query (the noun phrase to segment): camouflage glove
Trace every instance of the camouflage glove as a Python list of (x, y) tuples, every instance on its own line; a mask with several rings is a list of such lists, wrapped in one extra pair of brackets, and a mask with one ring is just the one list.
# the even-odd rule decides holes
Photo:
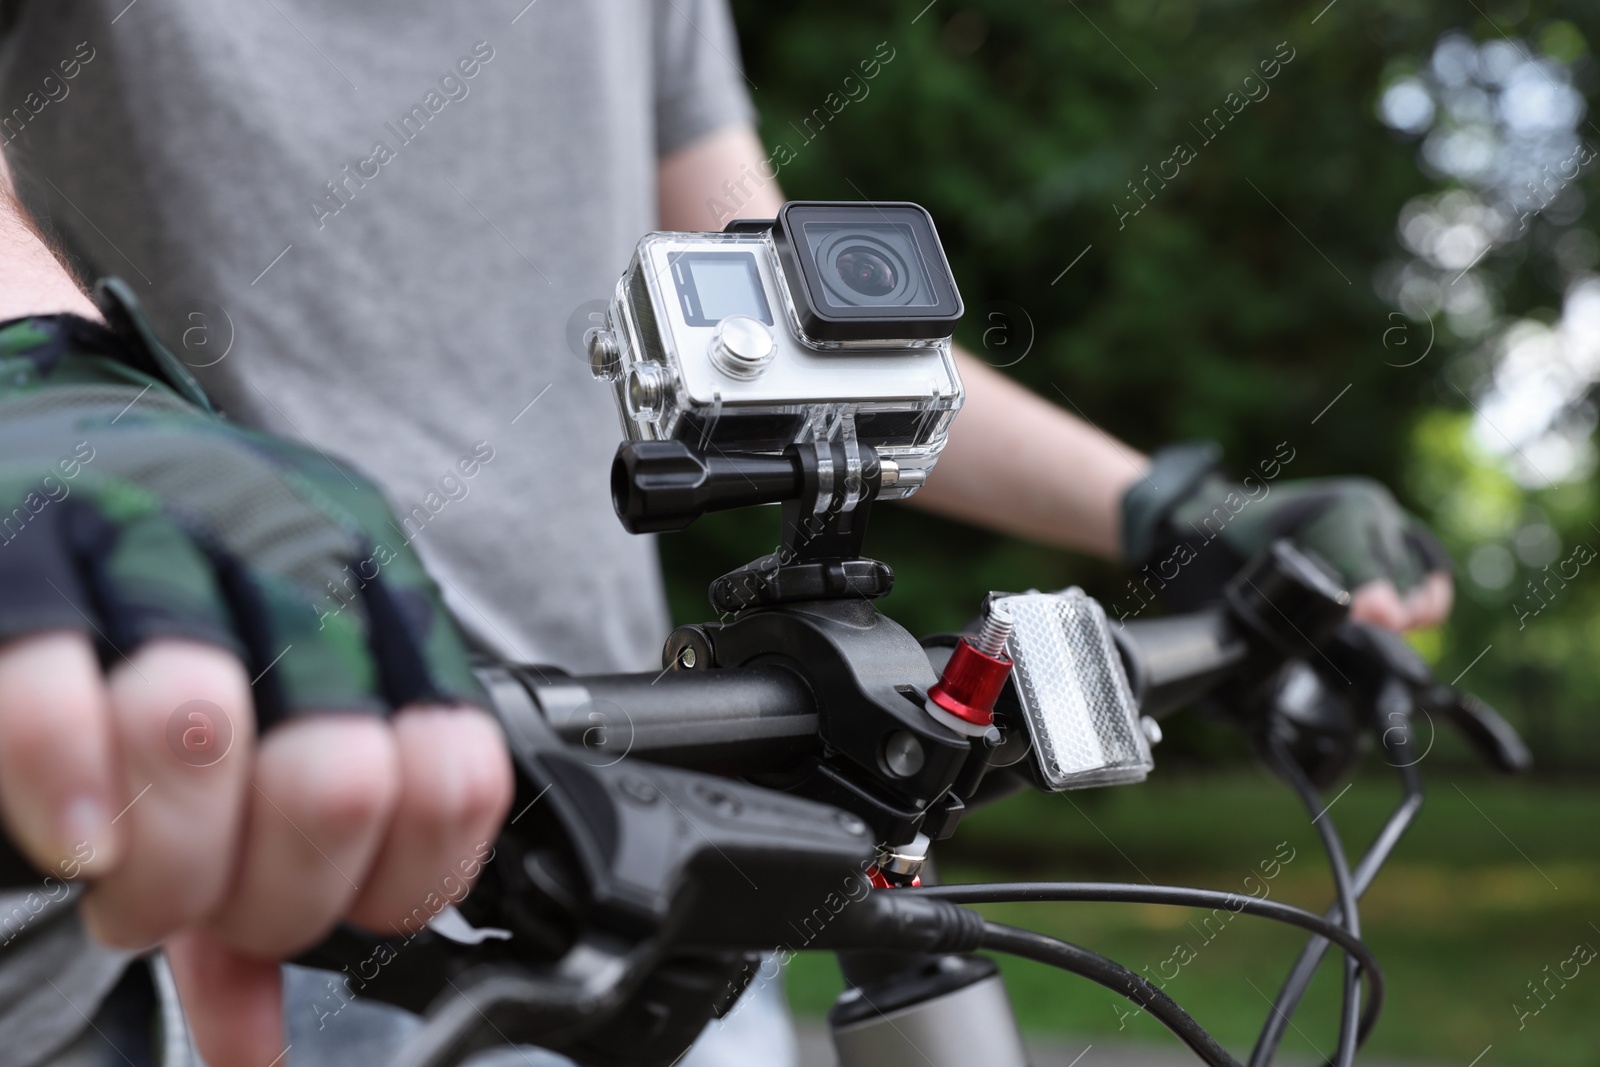
[(95, 295), (112, 329), (67, 314), (0, 323), (0, 619), (0, 641), (51, 629), (80, 630), (96, 642), (104, 664), (116, 663), (152, 637), (185, 637), (220, 645), (239, 655), (253, 683), (259, 722), (314, 710), (383, 713), (410, 703), (484, 702), (461, 639), (430, 580), (396, 529), (381, 493), (366, 479), (315, 450), (232, 424), (214, 413), (188, 371), (156, 339), (124, 284), (114, 279), (101, 283)]
[(1124, 559), (1140, 570), (1136, 583), (1151, 596), (1158, 592), (1175, 608), (1186, 609), (1217, 597), (1223, 583), (1247, 560), (1279, 538), (1288, 538), (1334, 567), (1352, 591), (1374, 580), (1389, 579), (1401, 596), (1421, 584), (1430, 573), (1450, 573), (1451, 561), (1432, 534), (1415, 518), (1402, 509), (1383, 485), (1365, 478), (1329, 478), (1280, 482), (1276, 480), (1294, 453), (1276, 455), (1239, 483), (1227, 481), (1216, 472), (1221, 450), (1213, 443), (1173, 445), (1154, 454), (1148, 476), (1129, 488), (1122, 501)]

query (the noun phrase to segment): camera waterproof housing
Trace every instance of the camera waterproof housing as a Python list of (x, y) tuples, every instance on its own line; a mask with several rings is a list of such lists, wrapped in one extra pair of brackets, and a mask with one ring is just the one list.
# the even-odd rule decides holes
[(892, 499), (914, 493), (936, 462), (964, 395), (949, 341), (962, 312), (962, 302), (929, 213), (913, 203), (789, 202), (774, 220), (737, 220), (721, 233), (652, 233), (643, 238), (617, 288), (604, 325), (589, 332), (586, 341), (594, 374), (613, 384), (625, 437), (632, 442), (677, 441), (698, 456), (775, 455), (802, 443), (818, 449), (824, 481), (857, 482), (874, 455), (878, 464), (877, 495)]

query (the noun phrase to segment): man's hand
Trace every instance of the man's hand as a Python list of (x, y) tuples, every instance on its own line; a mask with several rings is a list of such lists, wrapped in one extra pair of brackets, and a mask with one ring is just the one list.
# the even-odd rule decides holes
[(201, 1052), (214, 1067), (268, 1064), (282, 1053), (277, 961), (311, 946), (343, 917), (384, 934), (416, 929), (463, 892), (509, 806), (513, 780), (503, 741), (482, 703), (458, 634), (374, 486), (321, 453), (227, 424), (139, 371), (139, 343), (77, 319), (53, 318), (0, 325), (0, 641), (0, 816), (19, 846), (41, 870), (79, 873), (92, 881), (81, 915), (97, 940), (130, 948), (165, 942)]
[(1262, 472), (1235, 484), (1213, 473), (1219, 454), (1214, 445), (1180, 445), (1155, 454), (1144, 477), (1129, 487), (1122, 504), (1125, 557), (1180, 606), (1207, 598), (1238, 566), (1279, 538), (1287, 538), (1332, 565), (1352, 591), (1351, 617), (1396, 630), (1436, 625), (1448, 618), (1453, 598), (1449, 558), (1432, 534), (1415, 518), (1403, 510), (1383, 485), (1364, 478), (1334, 478), (1276, 482), (1286, 458), (1277, 455)]

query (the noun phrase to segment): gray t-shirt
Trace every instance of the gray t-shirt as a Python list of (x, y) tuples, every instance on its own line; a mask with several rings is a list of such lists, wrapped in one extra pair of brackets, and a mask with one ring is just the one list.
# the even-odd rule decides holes
[[(667, 622), (653, 542), (626, 534), (610, 510), (607, 470), (620, 435), (611, 400), (574, 345), (592, 301), (608, 298), (639, 237), (655, 227), (657, 158), (752, 114), (724, 0), (391, 0), (382, 4), (276, 0), (245, 5), (202, 0), (0, 0), (0, 140), (24, 200), (90, 276), (117, 273), (131, 282), (160, 330), (224, 410), (239, 421), (310, 441), (375, 476), (463, 625), (486, 647), (505, 657), (586, 671), (644, 669), (656, 661)], [(0, 1014), (27, 1002), (28, 1019), (0, 1021), (7, 1062), (24, 1063), (80, 1017), (47, 987), (0, 983)], [(79, 964), (63, 993), (89, 1011), (100, 990)], [(0, 975), (15, 968), (22, 937), (0, 954)], [(472, 479), (460, 477), (459, 459), (485, 459)], [(69, 976), (66, 949), (52, 941), (58, 975)]]

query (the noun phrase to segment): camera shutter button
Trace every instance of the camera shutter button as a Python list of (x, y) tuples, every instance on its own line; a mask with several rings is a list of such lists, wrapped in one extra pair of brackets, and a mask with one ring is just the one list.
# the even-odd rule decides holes
[(753, 317), (742, 315), (731, 315), (720, 320), (712, 335), (709, 351), (710, 359), (719, 370), (733, 378), (752, 379), (760, 375), (772, 361), (776, 352), (775, 340), (766, 325)]

